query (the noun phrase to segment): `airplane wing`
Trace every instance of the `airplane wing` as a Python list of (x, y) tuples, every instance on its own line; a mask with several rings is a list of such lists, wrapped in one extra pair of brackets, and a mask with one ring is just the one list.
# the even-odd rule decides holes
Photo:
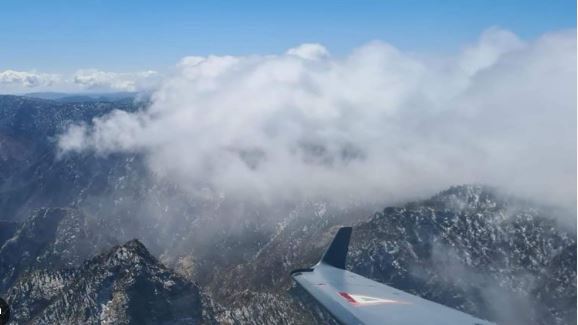
[(310, 294), (338, 320), (344, 324), (418, 325), (424, 324), (433, 325), (495, 325), (495, 324), (428, 300), (412, 295), (345, 270), (345, 264), (352, 227), (344, 227), (339, 229), (333, 241), (318, 264), (311, 268), (291, 271), (292, 278)]

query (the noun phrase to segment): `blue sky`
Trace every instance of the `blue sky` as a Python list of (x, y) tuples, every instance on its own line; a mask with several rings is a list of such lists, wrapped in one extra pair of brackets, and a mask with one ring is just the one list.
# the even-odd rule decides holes
[(82, 68), (93, 68), (111, 71), (129, 71), (147, 69), (163, 70), (172, 65), (186, 55), (277, 53), (304, 42), (315, 42), (323, 44), (334, 54), (343, 54), (367, 41), (380, 39), (408, 51), (448, 52), (476, 39), (480, 32), (491, 26), (498, 26), (512, 31), (523, 38), (534, 38), (545, 32), (576, 27), (576, 2), (571, 0), (515, 1), (511, 0), (429, 1), (396, 0), (318, 1), (215, 1), (85, 0), (81, 1), (45, 0), (0, 0), (0, 69), (31, 70), (63, 73)]

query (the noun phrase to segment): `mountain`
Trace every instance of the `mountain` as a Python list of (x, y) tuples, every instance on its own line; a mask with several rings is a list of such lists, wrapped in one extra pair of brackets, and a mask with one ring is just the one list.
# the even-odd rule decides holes
[(24, 276), (8, 291), (7, 300), (11, 305), (14, 315), (14, 323), (47, 324), (190, 324), (213, 323), (211, 312), (211, 304), (196, 285), (171, 271), (158, 262), (137, 239), (116, 247), (87, 261), (79, 268), (48, 271), (35, 271)]
[(133, 324), (147, 323), (141, 316), (148, 308), (155, 323), (295, 324), (334, 323), (331, 317), (290, 279), (289, 271), (316, 263), (340, 225), (354, 226), (348, 268), (362, 275), (469, 313), (505, 324), (576, 324), (576, 233), (558, 222), (557, 209), (518, 199), (493, 188), (474, 185), (455, 186), (426, 199), (393, 206), (386, 204), (370, 205), (354, 202), (307, 201), (270, 205), (237, 200), (206, 188), (194, 195), (149, 172), (147, 157), (139, 153), (100, 155), (89, 152), (58, 155), (57, 136), (72, 123), (88, 123), (113, 111), (138, 111), (143, 103), (119, 101), (113, 102), (67, 102), (15, 96), (0, 96), (0, 294), (12, 304), (17, 323), (110, 323)]
[[(375, 280), (457, 309), (503, 324), (575, 324), (576, 303), (576, 237), (573, 231), (566, 231), (544, 209), (501, 193), (493, 188), (478, 186), (455, 186), (426, 200), (413, 202), (397, 207), (388, 207), (365, 221), (349, 220), (345, 217), (328, 216), (319, 219), (309, 216), (289, 222), (258, 254), (243, 267), (232, 270), (219, 279), (218, 288), (209, 290), (226, 297), (232, 295), (231, 288), (239, 287), (257, 297), (270, 294), (276, 298), (268, 301), (258, 298), (243, 301), (243, 306), (254, 314), (278, 304), (278, 300), (303, 299), (303, 296), (286, 275), (293, 269), (315, 264), (335, 232), (338, 224), (354, 226), (348, 262), (348, 269)], [(305, 312), (300, 304), (292, 304), (284, 309), (286, 313), (300, 315)], [(326, 316), (321, 312), (311, 315), (310, 322)], [(236, 298), (230, 304), (234, 306)]]
[(134, 104), (114, 103), (63, 103), (47, 100), (14, 96), (0, 96), (0, 220), (13, 221), (21, 221), (35, 209), (50, 206), (62, 207), (75, 206), (77, 200), (90, 196), (98, 196), (103, 189), (103, 174), (124, 172), (118, 170), (124, 168), (127, 157), (120, 158), (110, 157), (101, 159), (83, 156), (78, 156), (62, 159), (58, 157), (57, 136), (73, 123), (89, 123), (95, 118), (116, 110), (134, 111), (139, 108)]
[(64, 267), (72, 267), (80, 265), (85, 259), (93, 256), (104, 249), (112, 246), (116, 241), (108, 235), (107, 227), (101, 220), (90, 218), (80, 211), (72, 208), (44, 208), (36, 211), (18, 227), (13, 236), (0, 247), (0, 292), (10, 287), (15, 280), (22, 274), (37, 269), (50, 269)]
[[(504, 195), (493, 189), (476, 186), (452, 187), (428, 200), (408, 204), (402, 207), (391, 207), (376, 215), (369, 221), (355, 228), (349, 262), (353, 271), (381, 282), (389, 283), (398, 288), (478, 316), (506, 324), (575, 324), (575, 306), (571, 317), (560, 317), (576, 300), (576, 234), (564, 230), (545, 210), (528, 203)], [(557, 276), (551, 271), (554, 264), (556, 271), (565, 276)], [(564, 298), (555, 293), (565, 292)], [(551, 304), (556, 299), (561, 305)], [(536, 292), (543, 292), (539, 297)]]
[(122, 92), (100, 93), (80, 93), (72, 94), (68, 93), (48, 92), (38, 92), (34, 93), (29, 93), (25, 94), (26, 97), (30, 97), (35, 98), (44, 99), (62, 102), (106, 102), (127, 101), (131, 101), (135, 99), (138, 94), (133, 92)]

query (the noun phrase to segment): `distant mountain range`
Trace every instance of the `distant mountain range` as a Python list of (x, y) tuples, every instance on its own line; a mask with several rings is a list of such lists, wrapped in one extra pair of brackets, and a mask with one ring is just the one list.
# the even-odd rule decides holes
[(137, 111), (142, 104), (134, 101), (65, 101), (0, 95), (0, 294), (11, 304), (14, 324), (290, 324), (335, 323), (328, 314), (290, 280), (289, 273), (292, 269), (309, 266), (316, 262), (339, 225), (354, 225), (348, 268), (362, 275), (438, 302), (502, 324), (576, 324), (576, 233), (558, 224), (549, 208), (504, 194), (493, 188), (475, 185), (454, 186), (427, 199), (375, 211), (374, 207), (354, 205), (337, 207), (329, 202), (304, 202), (282, 207), (265, 207), (214, 195), (192, 199), (173, 185), (156, 179), (148, 173), (145, 158), (138, 154), (101, 156), (88, 153), (58, 157), (55, 137), (72, 122), (86, 123), (115, 109)]
[(69, 93), (47, 92), (36, 92), (34, 93), (28, 93), (23, 96), (34, 98), (52, 100), (56, 101), (69, 103), (80, 102), (105, 102), (128, 101), (134, 100), (136, 98), (144, 95), (138, 93), (132, 92), (121, 92), (99, 93)]

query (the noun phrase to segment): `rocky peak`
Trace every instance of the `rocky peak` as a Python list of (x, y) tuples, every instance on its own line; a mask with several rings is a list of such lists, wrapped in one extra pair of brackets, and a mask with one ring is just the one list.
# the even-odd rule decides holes
[(111, 249), (108, 253), (101, 257), (105, 259), (106, 263), (117, 265), (130, 265), (150, 263), (158, 263), (155, 257), (151, 255), (144, 245), (137, 239), (133, 239), (122, 245), (116, 246)]
[(498, 190), (492, 187), (481, 185), (461, 185), (459, 186), (453, 186), (435, 195), (430, 199), (420, 203), (434, 207), (437, 209), (444, 209), (458, 211), (472, 211), (493, 210), (505, 207), (511, 199), (498, 192)]
[(211, 302), (196, 285), (180, 276), (157, 261), (138, 240), (132, 240), (122, 245), (116, 246), (101, 254), (88, 260), (74, 270), (59, 270), (48, 273), (44, 271), (34, 271), (21, 278), (9, 291), (7, 297), (15, 312), (15, 323), (50, 324), (76, 323), (89, 324), (192, 324), (212, 321)]

